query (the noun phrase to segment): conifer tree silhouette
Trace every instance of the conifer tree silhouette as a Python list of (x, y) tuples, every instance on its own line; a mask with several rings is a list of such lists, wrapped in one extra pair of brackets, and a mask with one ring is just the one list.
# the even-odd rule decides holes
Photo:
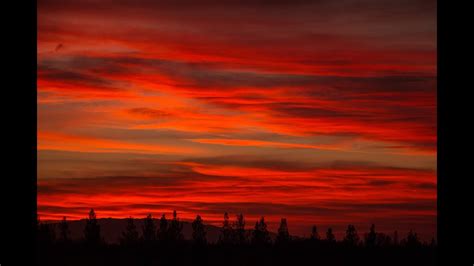
[(43, 238), (41, 230), (41, 223), (39, 215), (38, 214), (36, 221), (36, 240), (38, 245), (41, 245), (42, 239)]
[(377, 233), (376, 241), (375, 246), (384, 247), (392, 245), (392, 240), (390, 236), (383, 233)]
[(397, 246), (399, 245), (399, 241), (398, 232), (396, 229), (394, 232), (393, 239), (393, 243), (396, 247)]
[(126, 245), (131, 246), (137, 244), (139, 239), (139, 234), (136, 227), (134, 223), (134, 219), (132, 217), (128, 217), (130, 218), (127, 218), (127, 225), (125, 229), (126, 230), (122, 232), (122, 235), (120, 241), (122, 245)]
[(66, 216), (64, 216), (60, 224), (59, 223), (60, 237), (60, 241), (64, 243), (69, 242), (70, 240), (70, 233), (69, 226), (66, 219)]
[(225, 244), (230, 244), (234, 241), (232, 241), (233, 237), (233, 229), (231, 225), (229, 220), (229, 216), (227, 212), (225, 212), (224, 215), (224, 219), (220, 237), (219, 238), (219, 242)]
[(333, 233), (332, 228), (328, 228), (327, 232), (326, 233), (326, 240), (329, 242), (334, 242), (336, 241), (335, 236)]
[(282, 218), (280, 224), (279, 229), (278, 227), (278, 232), (276, 240), (279, 243), (285, 243), (289, 242), (290, 238), (289, 232), (288, 231), (288, 227), (286, 218)]
[(421, 243), (418, 237), (417, 233), (416, 233), (412, 230), (410, 230), (407, 236), (406, 241), (406, 246), (411, 247), (416, 247), (421, 245)]
[(168, 240), (168, 222), (166, 218), (165, 214), (162, 214), (162, 217), (160, 218), (158, 232), (157, 231), (158, 238), (160, 241), (165, 242)]
[(344, 240), (345, 243), (349, 245), (354, 246), (358, 245), (359, 241), (359, 237), (357, 233), (357, 231), (354, 225), (350, 224), (349, 224), (347, 229), (346, 230), (346, 234)]
[(312, 227), (310, 238), (312, 240), (319, 240), (320, 238), (317, 228), (316, 224), (315, 226), (314, 224)]
[(87, 244), (94, 245), (101, 243), (100, 225), (98, 223), (95, 212), (92, 208), (89, 213), (89, 216), (87, 220), (86, 218), (86, 225), (84, 231), (84, 236)]
[(377, 233), (375, 231), (375, 226), (373, 223), (370, 228), (370, 230), (366, 237), (365, 242), (366, 246), (369, 247), (374, 247), (376, 244), (377, 237)]
[(195, 220), (192, 223), (192, 227), (193, 231), (192, 236), (195, 243), (199, 245), (202, 245), (207, 243), (206, 237), (206, 233), (202, 218), (201, 217), (200, 215), (197, 215)]
[(270, 242), (270, 238), (266, 223), (265, 222), (264, 217), (262, 216), (259, 221), (256, 222), (254, 231), (253, 232), (252, 237), (253, 235), (252, 242), (253, 244), (260, 245), (264, 245), (269, 243)]
[[(376, 231), (373, 223), (364, 237), (364, 242), (360, 241), (354, 225), (348, 225), (343, 243), (337, 243), (332, 228), (328, 228), (326, 235), (327, 241), (313, 242), (306, 239), (292, 238), (288, 231), (288, 223), (286, 218), (282, 218), (273, 246), (264, 216), (257, 220), (254, 230), (245, 230), (245, 221), (241, 213), (230, 227), (229, 216), (225, 212), (223, 226), (232, 232), (229, 236), (232, 246), (225, 246), (223, 241), (208, 245), (206, 228), (201, 216), (197, 215), (191, 224), (192, 230), (192, 242), (182, 239), (182, 224), (178, 219), (176, 211), (173, 212), (173, 219), (167, 221), (164, 213), (159, 221), (161, 229), (157, 230), (157, 223), (150, 213), (146, 218), (143, 225), (143, 238), (153, 245), (141, 244), (135, 221), (132, 217), (127, 218), (127, 225), (120, 234), (120, 246), (105, 243), (100, 235), (100, 228), (95, 212), (91, 208), (84, 230), (84, 235), (88, 244), (100, 244), (100, 246), (93, 246), (85, 245), (87, 252), (83, 252), (81, 245), (76, 245), (69, 235), (72, 222), (68, 223), (65, 216), (59, 224), (41, 223), (38, 217), (37, 226), (39, 256), (43, 256), (39, 265), (67, 265), (66, 258), (78, 265), (101, 265), (105, 262), (115, 265), (154, 265), (221, 265), (223, 260), (229, 257), (234, 265), (285, 265), (289, 263), (300, 264), (304, 261), (317, 257), (321, 265), (344, 265), (348, 264), (377, 265), (381, 264), (392, 265), (433, 265), (433, 255), (436, 250), (436, 243), (435, 239), (421, 243), (417, 234), (412, 229), (396, 248), (393, 244), (399, 235), (395, 230), (393, 242), (391, 236)], [(66, 245), (54, 245), (55, 233), (53, 225), (59, 226), (58, 244), (64, 243), (68, 240), (71, 244)], [(312, 226), (310, 240), (319, 239), (318, 227)], [(167, 241), (164, 245), (152, 241), (161, 237), (160, 230)], [(374, 249), (351, 248), (350, 246), (363, 244)], [(249, 242), (254, 246), (238, 245), (247, 242), (247, 232), (252, 234)], [(184, 240), (178, 244), (176, 240)], [(383, 261), (384, 257), (390, 260)], [(351, 258), (349, 262), (345, 257)]]
[(41, 222), (38, 218), (37, 220), (37, 224), (38, 228), (37, 233), (37, 240), (40, 244), (41, 245), (49, 245), (53, 243), (56, 239), (55, 229), (53, 224)]
[(184, 239), (182, 232), (183, 224), (179, 222), (179, 220), (177, 217), (177, 213), (175, 209), (173, 212), (173, 218), (170, 223), (169, 229), (168, 229), (171, 242), (172, 241), (179, 241)]
[(234, 225), (235, 241), (235, 243), (239, 244), (243, 244), (246, 243), (245, 226), (245, 222), (243, 214), (238, 214), (237, 217), (236, 221)]
[(143, 239), (146, 243), (150, 243), (155, 241), (156, 239), (156, 226), (153, 218), (151, 214), (148, 214), (144, 221), (144, 223), (142, 229), (143, 234), (142, 232)]

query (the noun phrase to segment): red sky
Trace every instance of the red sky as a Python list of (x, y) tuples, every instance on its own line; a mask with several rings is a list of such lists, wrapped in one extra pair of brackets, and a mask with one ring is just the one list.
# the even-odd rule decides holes
[(402, 235), (412, 228), (428, 239), (436, 234), (436, 1), (378, 1), (280, 0), (276, 1), (106, 0), (39, 0), (38, 5), (38, 212), (42, 219), (80, 219), (86, 216), (89, 208), (95, 208), (99, 217), (142, 217), (151, 212), (155, 217), (176, 210), (182, 219), (192, 219), (199, 213), (206, 222), (220, 224), (225, 210), (231, 214), (244, 213), (249, 227), (263, 214), (268, 221), (270, 229), (275, 230), (281, 217), (287, 217), (291, 234), (308, 235), (312, 224), (318, 225), (322, 234), (330, 225), (340, 234), (349, 222), (355, 224), (362, 234), (374, 222), (381, 231), (392, 232), (397, 229)]

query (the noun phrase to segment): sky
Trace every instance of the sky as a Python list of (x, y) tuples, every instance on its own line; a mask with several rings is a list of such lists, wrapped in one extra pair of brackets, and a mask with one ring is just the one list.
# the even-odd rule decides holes
[(225, 211), (233, 219), (238, 212), (244, 214), (249, 229), (264, 215), (270, 230), (276, 230), (281, 217), (288, 219), (290, 234), (308, 236), (314, 223), (322, 235), (330, 225), (340, 238), (348, 224), (355, 224), (361, 234), (368, 231), (371, 224), (388, 233), (398, 230), (401, 237), (412, 228), (427, 240), (436, 236), (436, 1), (331, 0), (241, 0), (99, 0), (38, 0), (38, 214), (42, 220), (85, 219), (90, 208), (94, 208), (99, 218), (145, 217), (149, 213), (156, 217), (176, 211), (182, 220), (191, 220), (198, 214), (208, 223), (220, 225)]

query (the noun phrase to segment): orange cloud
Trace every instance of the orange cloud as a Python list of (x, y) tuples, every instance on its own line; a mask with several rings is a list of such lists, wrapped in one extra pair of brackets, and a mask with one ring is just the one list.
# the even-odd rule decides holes
[(172, 146), (160, 145), (150, 145), (122, 142), (116, 141), (82, 136), (61, 134), (62, 133), (44, 132), (39, 131), (37, 135), (39, 140), (38, 146), (38, 150), (60, 150), (80, 152), (118, 152), (141, 153), (149, 153), (156, 154), (154, 153), (175, 154), (175, 153), (182, 154), (190, 154), (199, 152), (200, 151), (192, 148), (181, 148)]

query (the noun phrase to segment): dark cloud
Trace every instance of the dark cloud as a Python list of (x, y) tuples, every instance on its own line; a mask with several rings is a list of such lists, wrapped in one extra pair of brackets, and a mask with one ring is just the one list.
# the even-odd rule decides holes
[(345, 207), (348, 209), (356, 210), (360, 213), (368, 212), (378, 210), (389, 210), (412, 211), (432, 211), (436, 210), (436, 199), (427, 200), (423, 200), (419, 199), (420, 200), (405, 202), (398, 202), (392, 203), (394, 202), (382, 203), (357, 203), (353, 202), (335, 203), (331, 203), (332, 206), (336, 206)]
[(62, 9), (79, 7), (83, 9), (87, 9), (100, 8), (99, 11), (106, 11), (105, 7), (110, 7), (117, 6), (121, 8), (127, 7), (131, 8), (136, 7), (156, 9), (159, 8), (182, 8), (187, 7), (191, 8), (208, 7), (263, 7), (270, 8), (272, 7), (279, 8), (316, 6), (322, 9), (319, 13), (323, 14), (323, 11), (342, 12), (348, 10), (362, 12), (374, 12), (378, 10), (382, 10), (388, 13), (400, 12), (402, 5), (408, 12), (419, 11), (433, 11), (436, 7), (436, 1), (432, 0), (421, 0), (411, 1), (407, 0), (399, 1), (396, 4), (388, 0), (365, 0), (361, 1), (351, 0), (338, 1), (324, 0), (200, 0), (196, 1), (190, 0), (161, 0), (157, 1), (149, 0), (88, 0), (74, 1), (68, 0), (64, 1), (56, 0), (39, 0), (38, 5), (43, 8), (54, 9)]
[[(299, 160), (285, 159), (262, 159), (262, 156), (254, 156), (243, 154), (234, 154), (236, 155), (228, 156), (200, 157), (182, 159), (182, 162), (191, 163), (197, 163), (205, 165), (226, 166), (231, 166), (277, 170), (296, 172), (321, 169), (338, 169), (342, 170), (347, 169), (357, 169), (372, 170), (367, 172), (361, 173), (361, 177), (380, 177), (380, 176), (393, 174), (394, 171), (398, 172), (427, 173), (433, 172), (432, 170), (384, 166), (370, 161), (355, 161), (335, 160), (327, 162), (314, 162), (310, 163)], [(353, 174), (351, 176), (355, 177), (357, 175)]]
[(135, 114), (142, 115), (151, 118), (159, 119), (165, 117), (172, 115), (168, 112), (163, 111), (155, 109), (149, 108), (133, 108), (128, 110), (130, 113)]
[(436, 190), (437, 188), (437, 184), (435, 183), (429, 183), (425, 182), (423, 183), (419, 183), (413, 186), (415, 189), (419, 189)]
[[(74, 85), (79, 86), (81, 85), (91, 87), (97, 90), (116, 91), (120, 89), (113, 85), (115, 84), (111, 80), (103, 78), (98, 75), (80, 72), (78, 71), (72, 71), (65, 69), (53, 68), (48, 66), (42, 65), (38, 65), (38, 77), (44, 80), (51, 82), (61, 83), (65, 84), (69, 86)], [(78, 89), (75, 87), (71, 89)]]
[(64, 45), (60, 43), (60, 44), (57, 45), (54, 51), (57, 52), (64, 47)]
[(389, 180), (384, 180), (380, 179), (382, 180), (371, 180), (367, 181), (367, 185), (372, 186), (378, 187), (382, 187), (395, 184), (398, 182)]
[[(148, 59), (137, 57), (115, 57), (111, 58), (74, 56), (58, 61), (47, 60), (38, 68), (47, 70), (52, 66), (62, 67), (64, 69), (73, 69), (78, 72), (95, 71), (97, 76), (102, 73), (119, 74), (130, 73), (160, 73), (173, 78), (179, 89), (180, 85), (185, 88), (196, 87), (202, 90), (219, 88), (223, 89), (241, 87), (264, 88), (287, 87), (298, 89), (300, 94), (322, 98), (343, 100), (360, 99), (367, 101), (381, 99), (386, 99), (387, 93), (392, 93), (390, 101), (398, 101), (407, 96), (399, 93), (436, 92), (436, 77), (407, 75), (403, 76), (397, 75), (393, 76), (361, 77), (346, 77), (325, 75), (292, 74), (288, 73), (274, 74), (239, 71), (230, 69), (224, 70), (225, 66), (215, 63), (198, 63), (157, 59)], [(258, 99), (263, 95), (253, 95)], [(253, 96), (243, 94), (242, 97), (249, 97)]]
[(269, 108), (278, 113), (275, 115), (279, 116), (283, 115), (286, 116), (302, 118), (315, 118), (322, 117), (341, 118), (354, 119), (359, 118), (362, 116), (356, 112), (358, 111), (352, 112), (345, 112), (332, 110), (316, 107), (302, 107), (292, 103), (273, 103), (265, 105), (270, 107)]
[(237, 155), (229, 156), (206, 157), (200, 158), (190, 158), (182, 160), (186, 162), (198, 163), (208, 165), (233, 166), (267, 169), (277, 170), (298, 171), (304, 171), (312, 168), (315, 165), (306, 163), (299, 161), (291, 161), (264, 159), (261, 157), (257, 157), (253, 156), (236, 154)]

